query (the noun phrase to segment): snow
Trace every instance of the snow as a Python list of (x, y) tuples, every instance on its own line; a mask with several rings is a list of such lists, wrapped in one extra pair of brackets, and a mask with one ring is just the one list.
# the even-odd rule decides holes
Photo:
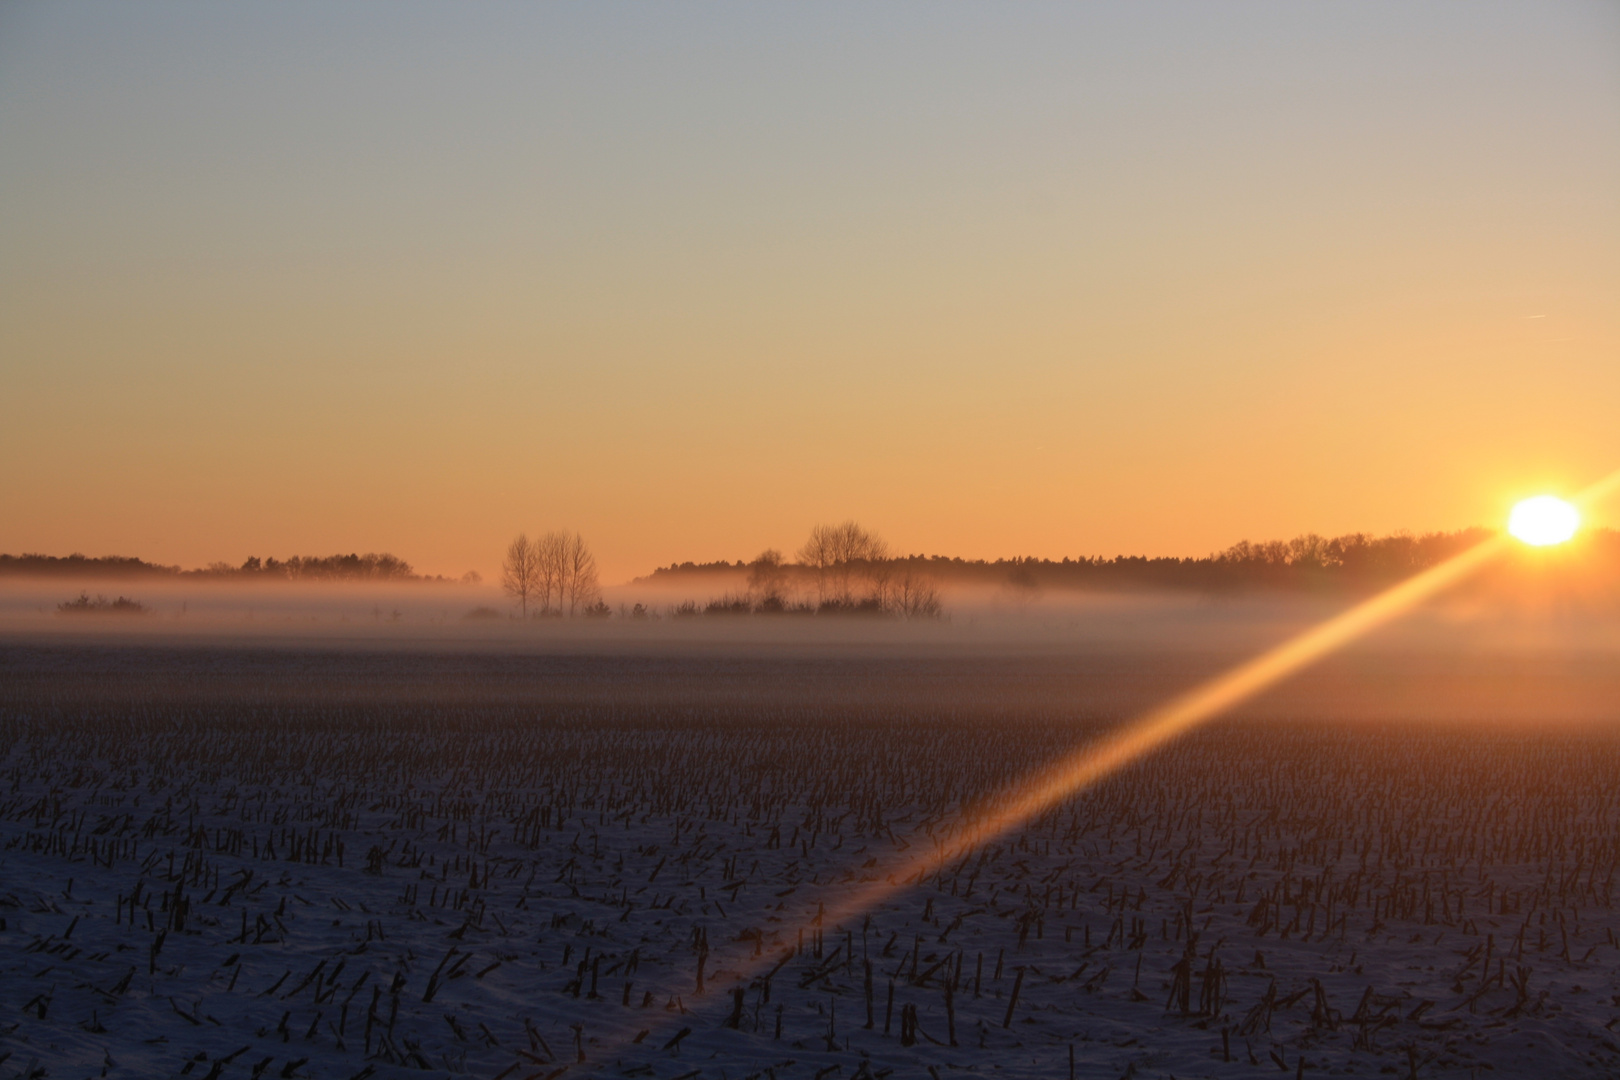
[[(1374, 1076), (1612, 1076), (1620, 1073), (1615, 882), (1620, 741), (1600, 726), (1252, 719), (1213, 726), (967, 855), (907, 881), (918, 853), (937, 849), (1001, 787), (1101, 728), (1069, 712), (936, 698), (906, 709), (889, 697), (815, 700), (797, 669), (763, 663), (704, 692), (701, 664), (682, 697), (655, 691), (635, 662), (573, 659), (567, 696), (534, 689), (564, 677), (554, 665), (510, 695), (386, 693), (375, 667), (347, 674), (342, 659), (267, 659), (271, 682), (207, 681), (231, 659), (178, 662), (179, 687), (64, 667), (4, 699), (0, 728), (0, 1077), (664, 1077), (1068, 1077), (1101, 1077)], [(858, 918), (826, 919), (861, 888), (874, 897)]]

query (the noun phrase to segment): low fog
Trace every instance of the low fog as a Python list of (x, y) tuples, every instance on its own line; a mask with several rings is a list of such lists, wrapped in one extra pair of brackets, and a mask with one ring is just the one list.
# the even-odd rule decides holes
[[(519, 617), (515, 606), (495, 585), (436, 582), (359, 583), (239, 582), (183, 579), (113, 580), (14, 577), (0, 580), (0, 634), (260, 638), (391, 642), (469, 642), (511, 646), (630, 642), (845, 645), (862, 650), (887, 646), (969, 646), (1063, 652), (1078, 648), (1236, 652), (1261, 648), (1355, 605), (1357, 596), (1276, 593), (1110, 592), (1049, 591), (1032, 593), (969, 586), (942, 590), (943, 611), (938, 618), (904, 620), (882, 615), (704, 613), (705, 604), (729, 595), (726, 581), (684, 580), (673, 586), (639, 581), (602, 590), (610, 614), (600, 617)], [(1431, 602), (1371, 636), (1364, 647), (1399, 650), (1620, 650), (1620, 621), (1613, 617), (1611, 598), (1530, 598), (1460, 590)], [(121, 598), (139, 609), (109, 610)], [(93, 610), (73, 611), (87, 597)]]
[[(1157, 593), (1050, 593), (1015, 595), (995, 589), (949, 591), (942, 618), (910, 621), (864, 616), (675, 614), (684, 602), (711, 596), (689, 580), (673, 591), (638, 583), (605, 589), (610, 617), (519, 619), (497, 586), (441, 583), (330, 584), (28, 579), (0, 581), (0, 641), (11, 646), (68, 646), (435, 654), (521, 658), (612, 656), (760, 663), (840, 661), (794, 692), (832, 693), (856, 660), (862, 695), (878, 688), (899, 698), (937, 694), (939, 678), (966, 678), (972, 695), (1123, 715), (1138, 710), (1343, 611), (1354, 599), (1292, 595)], [(1464, 591), (1415, 610), (1244, 708), (1248, 714), (1446, 718), (1609, 718), (1620, 695), (1620, 623), (1595, 605), (1514, 602)], [(58, 606), (82, 596), (136, 600), (140, 614), (63, 613)]]

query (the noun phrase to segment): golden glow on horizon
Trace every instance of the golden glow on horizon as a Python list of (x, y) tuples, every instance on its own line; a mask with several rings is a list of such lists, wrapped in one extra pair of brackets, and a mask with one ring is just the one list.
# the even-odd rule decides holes
[[(828, 907), (820, 921), (836, 924), (862, 914), (881, 900), (1023, 824), (1062, 801), (1150, 753), (1175, 738), (1243, 703), (1311, 664), (1398, 617), (1483, 568), (1510, 548), (1513, 535), (1503, 532), (1411, 578), (1187, 692), (990, 799), (991, 811), (946, 842), (937, 826), (933, 846), (883, 868), (884, 880), (876, 881)], [(1573, 501), (1587, 508), (1620, 490), (1619, 469), (1579, 493)]]
[[(816, 925), (839, 925), (861, 916), (882, 900), (971, 855), (977, 847), (990, 842), (1209, 720), (1252, 698), (1313, 663), (1400, 616), (1480, 570), (1510, 548), (1516, 533), (1502, 532), (1424, 572), (1417, 575), (1185, 693), (987, 800), (988, 813), (952, 837), (937, 824), (930, 832), (930, 845), (917, 845), (912, 854), (879, 868), (880, 878), (817, 911)], [(1573, 503), (1589, 508), (1620, 490), (1620, 469), (1575, 495)], [(739, 963), (741, 979), (772, 961), (768, 955)], [(1576, 505), (1556, 500), (1573, 512)]]
[(1509, 518), (1508, 533), (1526, 544), (1539, 547), (1564, 543), (1572, 538), (1580, 526), (1581, 516), (1579, 510), (1569, 502), (1551, 495), (1542, 495), (1521, 501), (1514, 506)]

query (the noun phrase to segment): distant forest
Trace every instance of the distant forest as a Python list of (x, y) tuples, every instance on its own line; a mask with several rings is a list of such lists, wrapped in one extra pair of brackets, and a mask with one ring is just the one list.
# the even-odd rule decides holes
[[(926, 607), (934, 587), (985, 586), (1032, 593), (1044, 590), (1163, 590), (1215, 592), (1256, 590), (1361, 592), (1379, 589), (1433, 566), (1492, 535), (1492, 530), (1477, 527), (1456, 532), (1378, 536), (1359, 533), (1330, 538), (1309, 534), (1285, 541), (1243, 542), (1204, 557), (1098, 557), (966, 559), (939, 555), (892, 555), (877, 537), (850, 523), (835, 527), (818, 526), (794, 563), (769, 550), (751, 561), (681, 562), (658, 568), (634, 583), (676, 586), (706, 578), (734, 578), (757, 601), (800, 593), (813, 597), (819, 606), (859, 604), (870, 593), (885, 603), (908, 604), (913, 589), (920, 589)], [(0, 554), (0, 575), (72, 578), (336, 582), (444, 582), (458, 579), (417, 574), (409, 562), (387, 553), (247, 559), (238, 565), (219, 562), (191, 570), (120, 556)], [(1580, 573), (1620, 583), (1620, 530), (1593, 528), (1581, 537)], [(479, 575), (470, 572), (461, 582), (478, 583)]]
[[(1378, 536), (1359, 533), (1330, 538), (1309, 534), (1285, 541), (1243, 542), (1204, 557), (1086, 557), (1054, 559), (1027, 557), (970, 560), (938, 555), (909, 555), (870, 560), (870, 567), (923, 576), (943, 587), (980, 585), (1034, 593), (1043, 590), (1162, 590), (1214, 592), (1260, 590), (1340, 592), (1362, 592), (1380, 589), (1431, 567), (1492, 536), (1493, 530), (1478, 527), (1453, 532)], [(757, 574), (756, 562), (686, 562), (659, 568), (638, 583), (677, 585), (684, 577)], [(1606, 577), (1620, 579), (1620, 530), (1598, 529), (1585, 533), (1586, 565)], [(782, 565), (780, 572), (807, 583), (816, 571), (802, 562)]]
[(446, 580), (416, 574), (409, 563), (389, 553), (368, 553), (324, 556), (293, 556), (285, 560), (250, 557), (238, 566), (218, 561), (202, 569), (184, 570), (179, 567), (146, 562), (137, 558), (116, 556), (88, 557), (78, 553), (63, 557), (38, 554), (0, 555), (0, 575), (119, 578), (171, 578), (236, 580), (345, 581), (403, 581)]

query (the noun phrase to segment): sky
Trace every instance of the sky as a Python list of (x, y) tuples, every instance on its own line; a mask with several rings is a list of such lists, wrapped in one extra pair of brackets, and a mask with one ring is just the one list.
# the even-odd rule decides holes
[(903, 551), (971, 556), (1202, 555), (1242, 539), (1495, 525), (1520, 496), (1578, 489), (1620, 463), (1620, 4), (1534, 3), (729, 4), (0, 4), (0, 551), (132, 555), (186, 566), (272, 555), (390, 550), (430, 573), (494, 572), (512, 534), (567, 527), (586, 536), (611, 583), (674, 561), (748, 558), (769, 545), (793, 551), (814, 523), (856, 519)]

